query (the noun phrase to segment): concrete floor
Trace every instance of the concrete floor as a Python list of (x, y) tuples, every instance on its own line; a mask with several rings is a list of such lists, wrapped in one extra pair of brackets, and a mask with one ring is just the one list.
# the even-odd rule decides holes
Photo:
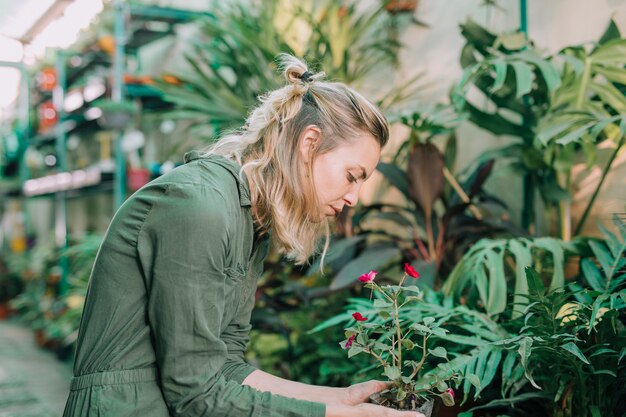
[(0, 417), (61, 417), (69, 390), (69, 382), (72, 375), (70, 362), (60, 362), (55, 355), (35, 345), (33, 332), (16, 322), (0, 320)]

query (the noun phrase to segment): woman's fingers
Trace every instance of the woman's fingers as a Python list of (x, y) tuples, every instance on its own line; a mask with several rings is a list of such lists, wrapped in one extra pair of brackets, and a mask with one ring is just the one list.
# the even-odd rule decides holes
[(425, 417), (424, 414), (415, 411), (411, 411), (397, 410), (373, 404), (361, 404), (355, 407), (361, 409), (360, 416), (377, 417)]
[(350, 405), (356, 405), (365, 402), (367, 402), (369, 397), (373, 394), (384, 390), (391, 384), (383, 381), (371, 380), (361, 383), (355, 384), (347, 388), (346, 391), (347, 396), (346, 403)]

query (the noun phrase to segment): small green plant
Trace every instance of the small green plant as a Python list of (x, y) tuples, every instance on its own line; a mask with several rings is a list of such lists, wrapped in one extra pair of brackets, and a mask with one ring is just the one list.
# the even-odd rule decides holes
[(413, 323), (407, 328), (401, 324), (401, 310), (406, 306), (421, 302), (423, 297), (422, 291), (415, 285), (403, 285), (407, 277), (417, 279), (421, 275), (411, 266), (405, 263), (403, 276), (398, 285), (380, 285), (375, 280), (377, 272), (373, 271), (363, 275), (358, 279), (377, 296), (373, 305), (377, 310), (381, 320), (371, 320), (358, 311), (351, 314), (357, 324), (344, 330), (347, 339), (340, 343), (342, 348), (348, 351), (349, 357), (362, 353), (371, 355), (391, 383), (389, 388), (371, 397), (372, 402), (395, 409), (416, 410), (429, 416), (434, 403), (433, 397), (439, 397), (447, 407), (454, 405), (454, 392), (448, 383), (453, 382), (458, 386), (461, 379), (460, 374), (437, 375), (433, 378), (420, 379), (428, 356), (448, 360), (446, 348), (440, 347), (428, 348), (428, 339), (434, 335), (445, 336), (446, 332), (433, 317), (425, 317), (423, 321)]

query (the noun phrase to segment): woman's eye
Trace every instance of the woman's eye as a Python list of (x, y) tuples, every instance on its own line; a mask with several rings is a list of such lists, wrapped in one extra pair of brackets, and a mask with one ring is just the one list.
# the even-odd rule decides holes
[(357, 181), (355, 177), (350, 173), (348, 173), (348, 179), (350, 183), (353, 183)]

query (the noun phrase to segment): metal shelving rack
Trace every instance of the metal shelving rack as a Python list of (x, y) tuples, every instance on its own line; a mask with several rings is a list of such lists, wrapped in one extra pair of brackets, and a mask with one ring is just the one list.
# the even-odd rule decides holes
[[(113, 102), (121, 102), (129, 98), (135, 99), (160, 97), (157, 91), (144, 86), (126, 86), (124, 82), (127, 58), (136, 55), (141, 47), (172, 34), (174, 25), (181, 23), (187, 23), (207, 14), (171, 8), (130, 4), (123, 0), (113, 0), (115, 49), (111, 63), (106, 55), (98, 51), (91, 51), (83, 56), (84, 62), (75, 68), (69, 68), (67, 64), (69, 56), (65, 51), (58, 50), (56, 56), (57, 85), (52, 94), (53, 105), (58, 115), (58, 122), (53, 131), (43, 134), (33, 135), (28, 124), (28, 108), (36, 103), (29, 103), (30, 93), (28, 74), (22, 64), (0, 62), (0, 66), (9, 66), (18, 68), (24, 77), (22, 93), (27, 101), (25, 107), (25, 114), (21, 119), (25, 147), (19, 156), (21, 195), (26, 198), (34, 198), (23, 194), (23, 185), (31, 176), (24, 158), (25, 150), (28, 146), (54, 143), (57, 160), (57, 173), (66, 173), (68, 168), (67, 159), (67, 137), (71, 132), (87, 123), (92, 123), (76, 115), (69, 115), (63, 110), (67, 89), (91, 67), (95, 65), (112, 65), (111, 98)], [(55, 198), (55, 239), (58, 246), (65, 249), (68, 245), (67, 208), (67, 200), (99, 192), (114, 192), (114, 212), (122, 205), (126, 197), (126, 176), (124, 152), (122, 150), (123, 131), (116, 130), (114, 136), (115, 171), (112, 175), (104, 175), (99, 185), (91, 185), (78, 189), (56, 191), (36, 196), (40, 197)], [(67, 259), (61, 259), (61, 278), (59, 290), (63, 294), (67, 290), (68, 267)], [(156, 21), (167, 23), (167, 31), (152, 30), (144, 25), (134, 28), (133, 23)], [(50, 94), (43, 94), (38, 100), (42, 102), (50, 98)]]

